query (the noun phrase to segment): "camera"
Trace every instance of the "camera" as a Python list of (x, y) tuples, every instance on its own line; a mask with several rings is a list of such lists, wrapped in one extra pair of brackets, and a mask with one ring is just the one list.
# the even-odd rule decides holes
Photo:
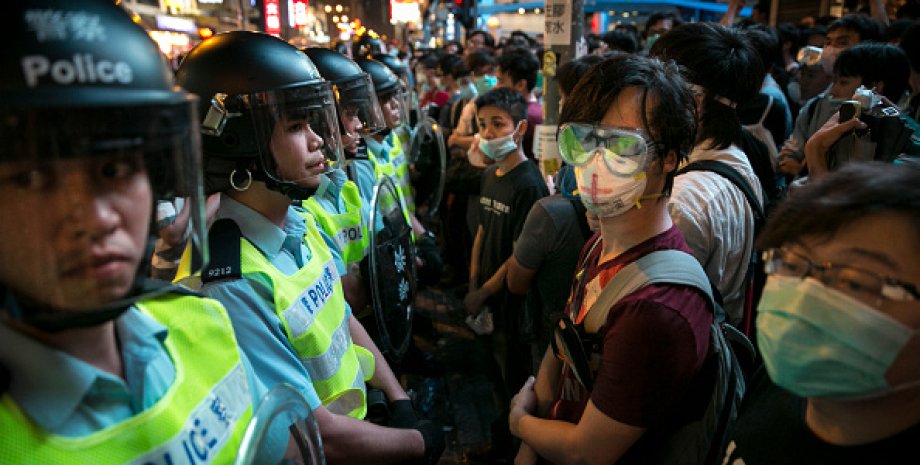
[(847, 162), (875, 160), (884, 161), (892, 161), (901, 154), (911, 151), (913, 130), (907, 124), (897, 107), (891, 105), (875, 92), (862, 86), (857, 89), (852, 98), (841, 105), (839, 112), (839, 121), (842, 122), (857, 118), (865, 124), (867, 128), (855, 130), (837, 141), (828, 153), (828, 167), (832, 169)]

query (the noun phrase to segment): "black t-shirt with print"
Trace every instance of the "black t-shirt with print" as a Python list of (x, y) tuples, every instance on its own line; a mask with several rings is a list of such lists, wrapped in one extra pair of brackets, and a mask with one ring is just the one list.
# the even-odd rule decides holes
[(480, 285), (489, 279), (513, 253), (513, 245), (520, 233), (528, 213), (535, 202), (549, 193), (538, 167), (533, 163), (523, 161), (502, 176), (496, 175), (497, 165), (492, 165), (485, 169), (482, 176), (479, 203), (479, 223), (483, 229), (483, 235), (480, 258), (479, 277)]
[(813, 465), (818, 464), (855, 465), (913, 463), (917, 461), (916, 448), (920, 440), (920, 423), (894, 436), (876, 442), (855, 446), (838, 446), (827, 443), (812, 433), (805, 421), (806, 400), (774, 385), (762, 368), (753, 378), (745, 398), (733, 435), (725, 454), (724, 465)]

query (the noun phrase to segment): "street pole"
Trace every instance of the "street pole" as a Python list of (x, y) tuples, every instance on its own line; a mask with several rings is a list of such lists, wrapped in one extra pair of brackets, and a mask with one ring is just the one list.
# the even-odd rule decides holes
[[(544, 41), (545, 51), (543, 57), (543, 124), (539, 126), (535, 132), (534, 146), (540, 160), (540, 168), (544, 176), (553, 175), (558, 171), (561, 161), (556, 140), (556, 130), (559, 119), (559, 90), (556, 75), (556, 69), (563, 64), (578, 57), (579, 43), (584, 41), (584, 0), (546, 0), (544, 12), (545, 18)], [(581, 49), (587, 49), (583, 44)]]

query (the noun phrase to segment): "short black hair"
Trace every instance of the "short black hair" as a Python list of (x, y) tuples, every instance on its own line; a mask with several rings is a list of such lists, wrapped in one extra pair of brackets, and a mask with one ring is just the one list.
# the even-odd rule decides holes
[[(666, 63), (654, 58), (633, 54), (620, 54), (607, 59), (591, 67), (579, 81), (568, 97), (559, 119), (559, 125), (569, 122), (598, 124), (625, 88), (634, 87), (643, 89), (643, 98), (640, 116), (651, 140), (653, 156), (662, 161), (671, 152), (675, 153), (678, 164), (687, 159), (695, 141), (695, 101), (676, 64), (672, 60)], [(675, 172), (667, 173), (666, 184), (662, 192), (669, 196)]]
[(493, 36), (489, 33), (485, 31), (481, 30), (472, 30), (466, 37), (467, 42), (474, 36), (478, 34), (483, 36), (484, 42), (487, 47), (494, 49), (495, 43)]
[(705, 95), (699, 116), (700, 120), (699, 141), (711, 140), (711, 149), (724, 149), (731, 145), (740, 146), (742, 141), (741, 124), (734, 109), (720, 101), (722, 97), (736, 103), (748, 101), (758, 93), (765, 75), (763, 65), (757, 53), (742, 32), (718, 24), (702, 23), (691, 23), (675, 28), (655, 42), (649, 53), (664, 60), (675, 60), (684, 72), (686, 80), (703, 88)]
[(560, 90), (568, 96), (575, 87), (578, 82), (587, 72), (590, 67), (605, 60), (600, 55), (587, 55), (577, 59), (569, 61), (558, 67), (556, 71), (556, 77)]
[(903, 4), (896, 12), (896, 19), (911, 19), (915, 20), (920, 19), (920, 3), (908, 1)]
[(819, 180), (812, 181), (802, 188), (791, 191), (785, 200), (776, 208), (758, 239), (757, 245), (761, 249), (778, 247), (807, 236), (830, 237), (843, 228), (859, 221), (870, 215), (880, 213), (896, 213), (905, 215), (915, 224), (914, 231), (920, 231), (920, 166), (908, 164), (896, 164), (881, 162), (849, 163)]
[(866, 16), (858, 14), (848, 14), (832, 22), (828, 27), (828, 32), (843, 28), (858, 32), (861, 42), (872, 41), (879, 41), (882, 37), (882, 24)]
[(462, 58), (454, 54), (444, 54), (438, 61), (437, 66), (441, 74), (445, 76), (449, 75), (453, 76), (453, 71), (455, 64), (463, 62)]
[(475, 72), (480, 68), (487, 66), (496, 66), (496, 60), (492, 52), (488, 50), (479, 49), (471, 52), (464, 59), (467, 66), (471, 72)]
[(780, 39), (776, 29), (766, 25), (754, 23), (744, 28), (744, 33), (754, 49), (756, 50), (767, 72), (774, 68), (783, 68), (783, 59), (780, 44)]
[(491, 106), (496, 107), (507, 112), (515, 123), (527, 119), (527, 101), (517, 92), (511, 89), (503, 88), (496, 88), (478, 96), (475, 102), (478, 111), (486, 107)]
[(649, 26), (653, 25), (660, 21), (669, 19), (672, 20), (672, 29), (684, 24), (683, 20), (678, 13), (672, 10), (660, 10), (652, 13), (648, 16), (643, 33), (643, 37), (647, 37), (647, 33)]
[(885, 42), (896, 43), (900, 40), (906, 30), (911, 26), (917, 22), (911, 19), (899, 19), (890, 23), (885, 30), (884, 39)]
[(517, 48), (504, 52), (498, 59), (498, 66), (503, 73), (507, 73), (515, 83), (521, 80), (526, 80), (527, 91), (532, 91), (536, 84), (537, 80), (540, 63), (536, 56), (528, 49)]
[(910, 66), (908, 58), (903, 50), (893, 45), (882, 43), (861, 43), (842, 52), (834, 64), (834, 71), (835, 75), (850, 77), (860, 76), (863, 85), (869, 88), (873, 83), (884, 82), (883, 95), (893, 102), (899, 101), (907, 89), (910, 75)]
[(608, 48), (628, 53), (636, 53), (640, 47), (638, 41), (631, 33), (617, 29), (606, 33), (601, 36), (601, 40), (607, 44)]

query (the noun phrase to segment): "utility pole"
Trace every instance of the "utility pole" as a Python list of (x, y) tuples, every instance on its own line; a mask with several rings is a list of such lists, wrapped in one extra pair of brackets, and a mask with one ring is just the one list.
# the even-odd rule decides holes
[(556, 140), (556, 130), (559, 119), (559, 90), (556, 75), (556, 69), (563, 64), (578, 57), (579, 43), (584, 51), (587, 47), (584, 43), (584, 0), (546, 0), (544, 12), (545, 18), (543, 68), (543, 124), (536, 127), (534, 146), (543, 176), (552, 175), (559, 169), (561, 161)]

